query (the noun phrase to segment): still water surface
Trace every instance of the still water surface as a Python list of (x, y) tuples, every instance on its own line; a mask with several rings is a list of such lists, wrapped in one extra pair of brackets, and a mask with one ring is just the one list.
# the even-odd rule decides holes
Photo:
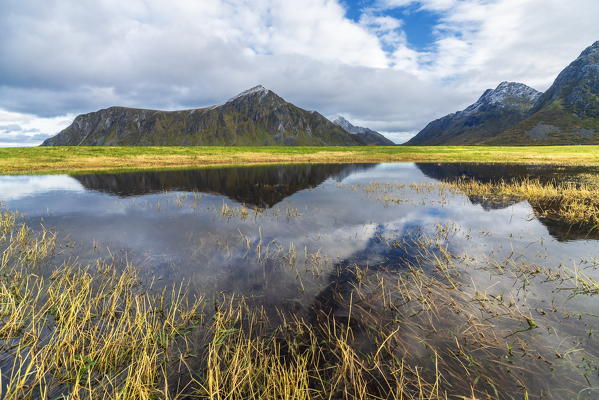
[[(299, 165), (67, 176), (0, 176), (0, 200), (7, 209), (18, 211), (27, 224), (52, 230), (58, 234), (62, 257), (85, 262), (109, 254), (136, 264), (146, 276), (157, 278), (162, 284), (185, 283), (195, 293), (210, 297), (229, 292), (249, 296), (261, 304), (301, 312), (328, 296), (333, 283), (338, 290), (349, 278), (342, 271), (352, 265), (366, 266), (370, 269), (401, 270), (413, 259), (417, 250), (408, 246), (416, 237), (441, 235), (450, 253), (481, 261), (515, 259), (527, 264), (547, 267), (574, 266), (582, 268), (594, 279), (598, 279), (599, 235), (538, 217), (539, 213), (526, 201), (493, 201), (432, 189), (431, 183), (465, 177), (485, 182), (526, 178), (562, 181), (585, 169), (544, 166), (456, 164), (402, 164)], [(557, 294), (553, 286), (531, 283), (525, 299), (533, 307), (546, 307), (558, 301), (565, 310), (587, 315), (597, 314), (599, 303), (596, 296), (569, 297)], [(514, 281), (482, 270), (472, 269), (467, 271), (469, 281), (476, 287), (492, 288), (499, 294), (513, 289)], [(591, 330), (597, 325), (593, 317), (581, 324), (579, 333)], [(588, 335), (586, 346), (597, 352), (596, 338)], [(596, 385), (597, 371), (589, 374), (590, 386)], [(389, 246), (390, 241), (402, 242), (405, 246)], [(564, 337), (574, 334), (565, 330)]]
[(352, 165), (300, 165), (67, 176), (0, 176), (0, 199), (6, 208), (20, 212), (28, 224), (57, 232), (62, 242), (78, 249), (80, 260), (96, 251), (108, 249), (115, 254), (125, 254), (128, 260), (143, 267), (145, 273), (173, 282), (187, 282), (200, 291), (234, 291), (245, 294), (284, 297), (286, 285), (296, 286), (296, 279), (265, 279), (263, 262), (257, 262), (257, 255), (289, 254), (290, 248), (300, 257), (316, 254), (335, 262), (357, 261), (372, 264), (403, 264), (402, 255), (381, 244), (380, 237), (397, 238), (436, 232), (440, 226), (455, 226), (460, 230), (447, 241), (453, 251), (470, 255), (501, 257), (506, 251), (519, 253), (531, 263), (540, 262), (556, 265), (599, 256), (598, 234), (538, 218), (533, 208), (525, 201), (492, 202), (451, 193), (441, 196), (437, 191), (409, 188), (411, 184), (433, 183), (443, 180), (466, 177), (485, 181), (519, 179), (566, 180), (575, 170), (545, 166), (444, 164), (356, 164)]

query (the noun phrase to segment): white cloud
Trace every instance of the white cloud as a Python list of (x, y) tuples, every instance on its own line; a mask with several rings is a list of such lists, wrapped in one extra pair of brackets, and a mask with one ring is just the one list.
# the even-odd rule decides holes
[(68, 115), (44, 118), (33, 115), (7, 111), (0, 108), (0, 147), (27, 146), (32, 146), (39, 145), (44, 139), (54, 135), (66, 127), (72, 122), (74, 115)]
[(520, 81), (544, 91), (549, 86), (561, 70), (570, 62), (574, 60), (583, 49), (599, 39), (599, 26), (592, 16), (599, 15), (599, 2), (592, 0), (578, 0), (567, 2), (556, 0), (499, 0), (493, 1), (471, 0), (461, 0), (445, 12), (438, 27), (439, 35), (434, 61), (428, 71), (440, 78), (455, 78), (463, 85), (479, 91), (481, 87), (494, 87), (498, 82), (506, 80)]
[[(132, 0), (125, 3), (115, 0), (67, 2), (41, 2), (30, 0), (4, 0), (0, 20), (0, 108), (29, 118), (40, 116), (40, 133), (56, 133), (45, 127), (54, 120), (52, 129), (64, 126), (64, 118), (54, 122), (55, 117), (91, 111), (113, 105), (171, 109), (214, 104), (260, 82), (301, 107), (320, 110), (323, 114), (347, 114), (375, 129), (388, 132), (416, 132), (432, 119), (462, 108), (474, 101), (486, 89), (504, 80), (520, 81), (541, 90), (546, 89), (559, 71), (599, 37), (599, 27), (594, 16), (599, 15), (599, 2), (591, 0), (562, 1), (558, 0), (380, 0), (364, 12), (358, 23), (348, 19), (338, 0), (307, 0), (299, 3), (280, 0), (242, 0), (233, 2), (224, 0)], [(434, 29), (435, 41), (426, 53), (410, 48), (402, 20), (387, 14), (388, 10), (407, 6), (436, 13), (440, 22)], [(4, 119), (0, 113), (0, 126), (19, 122), (14, 119)]]
[(43, 194), (52, 191), (74, 191), (83, 192), (84, 188), (77, 180), (71, 177), (62, 175), (57, 175), (51, 176), (48, 175), (44, 176), (4, 176), (0, 177), (0, 201), (10, 201), (19, 200), (31, 196)]

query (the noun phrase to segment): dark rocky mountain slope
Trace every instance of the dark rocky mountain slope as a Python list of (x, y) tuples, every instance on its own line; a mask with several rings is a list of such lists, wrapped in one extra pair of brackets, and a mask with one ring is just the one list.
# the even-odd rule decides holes
[(206, 108), (178, 111), (161, 111), (120, 107), (114, 107), (78, 116), (71, 125), (57, 135), (45, 141), (42, 146), (110, 146), (137, 145), (178, 146), (211, 145), (361, 145), (366, 144), (356, 135), (350, 134), (317, 112), (304, 110), (286, 101), (273, 92), (260, 85), (239, 94), (223, 104)]
[(435, 120), (430, 123), (406, 144), (411, 145), (469, 145), (478, 144), (501, 133), (526, 117), (528, 112), (539, 98), (541, 93), (523, 84), (514, 82), (503, 82), (495, 89), (489, 89), (473, 104), (463, 110)]

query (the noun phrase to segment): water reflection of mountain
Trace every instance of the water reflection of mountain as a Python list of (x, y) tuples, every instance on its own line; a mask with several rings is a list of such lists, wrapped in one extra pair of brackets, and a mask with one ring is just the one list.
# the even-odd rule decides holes
[[(484, 183), (497, 182), (502, 180), (507, 182), (525, 179), (531, 179), (544, 182), (570, 180), (573, 175), (589, 172), (597, 172), (588, 167), (568, 166), (535, 165), (489, 164), (465, 163), (416, 163), (417, 168), (429, 177), (441, 181), (450, 181), (458, 179), (473, 179)], [(556, 219), (542, 217), (545, 211), (557, 205), (540, 204), (530, 204), (538, 219), (547, 229), (551, 236), (560, 241), (580, 240), (589, 239), (599, 240), (599, 232), (593, 230), (587, 226), (575, 226)], [(519, 198), (490, 199), (477, 196), (468, 196), (471, 204), (479, 204), (487, 211), (506, 208), (524, 200)]]
[(567, 179), (576, 174), (592, 172), (597, 172), (593, 167), (575, 166), (537, 165), (507, 164), (491, 164), (487, 163), (483, 164), (473, 163), (416, 163), (417, 168), (427, 176), (434, 179), (441, 180), (453, 180), (462, 178), (473, 179), (484, 183), (495, 182), (502, 180), (507, 182), (516, 181), (528, 178), (543, 182), (547, 182)]
[(260, 207), (271, 207), (291, 195), (302, 190), (316, 187), (329, 178), (340, 180), (354, 173), (372, 168), (378, 164), (298, 164), (294, 165), (264, 166), (187, 170), (142, 172), (111, 174), (78, 175), (73, 177), (88, 189), (125, 197), (169, 191), (195, 191), (223, 195), (239, 202)]

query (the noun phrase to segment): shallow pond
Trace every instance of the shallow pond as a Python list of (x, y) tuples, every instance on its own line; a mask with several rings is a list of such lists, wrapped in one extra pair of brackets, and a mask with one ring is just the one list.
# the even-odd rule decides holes
[[(342, 314), (333, 298), (352, 292), (362, 278), (353, 272), (356, 266), (388, 278), (416, 263), (425, 246), (436, 246), (464, 261), (457, 263), (462, 282), (490, 297), (504, 296), (536, 312), (534, 341), (552, 342), (561, 355), (583, 348), (587, 358), (570, 359), (573, 385), (582, 398), (596, 398), (598, 341), (592, 331), (599, 328), (597, 320), (598, 298), (593, 292), (579, 293), (572, 286), (547, 276), (553, 271), (574, 276), (581, 270), (590, 281), (599, 280), (599, 233), (546, 218), (526, 201), (477, 198), (438, 188), (439, 181), (466, 178), (489, 182), (528, 178), (543, 181), (566, 181), (588, 170), (578, 167), (465, 164), (398, 164), (296, 165), (67, 176), (0, 176), (0, 200), (8, 210), (18, 211), (27, 225), (57, 232), (60, 245), (58, 258), (87, 262), (99, 257), (117, 257), (138, 266), (144, 275), (166, 285), (185, 283), (192, 293), (210, 298), (228, 294), (244, 295), (267, 308), (309, 314), (315, 307)], [(530, 378), (531, 398), (560, 398), (555, 381)], [(540, 267), (542, 277), (516, 273), (506, 274), (502, 268), (507, 264), (516, 269), (523, 265)], [(545, 317), (551, 308), (560, 318)], [(565, 322), (578, 318), (576, 326)]]

